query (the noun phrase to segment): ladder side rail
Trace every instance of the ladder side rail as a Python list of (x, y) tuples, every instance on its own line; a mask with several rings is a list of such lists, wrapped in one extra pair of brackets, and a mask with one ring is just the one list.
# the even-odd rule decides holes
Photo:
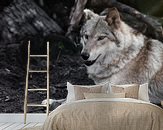
[(28, 41), (28, 54), (27, 67), (26, 77), (26, 81), (25, 94), (24, 107), (24, 124), (26, 124), (27, 112), (27, 103), (28, 89), (28, 85), (29, 75), (29, 71), (30, 57), (30, 41)]
[(47, 117), (49, 114), (49, 42), (47, 42)]

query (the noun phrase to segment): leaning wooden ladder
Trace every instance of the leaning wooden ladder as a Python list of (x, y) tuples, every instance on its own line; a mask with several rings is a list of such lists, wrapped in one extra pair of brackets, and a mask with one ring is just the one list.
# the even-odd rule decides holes
[[(49, 113), (49, 42), (47, 42), (47, 55), (31, 55), (30, 52), (30, 40), (28, 43), (28, 58), (27, 65), (26, 80), (25, 96), (24, 103), (24, 122), (26, 125), (27, 111), (27, 107), (46, 107), (47, 111), (46, 109), (47, 117)], [(47, 88), (42, 89), (44, 88), (31, 89), (27, 88), (29, 87), (29, 82), (28, 84), (29, 78), (29, 73), (47, 73)], [(43, 105), (44, 104), (28, 104), (28, 91), (47, 91), (47, 104)], [(30, 58), (32, 57), (36, 57), (34, 58), (41, 57), (46, 57), (47, 59), (47, 70), (30, 70)]]

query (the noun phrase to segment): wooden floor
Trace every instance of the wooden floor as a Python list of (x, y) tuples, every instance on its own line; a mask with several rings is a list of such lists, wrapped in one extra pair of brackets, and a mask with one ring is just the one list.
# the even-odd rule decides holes
[(0, 114), (0, 130), (17, 130), (25, 128), (39, 126), (43, 125), (44, 122), (47, 116), (45, 115), (47, 114), (27, 114), (27, 122), (25, 125), (23, 121), (24, 121), (24, 114), (15, 114), (11, 113), (13, 114)]
[(39, 126), (43, 125), (43, 123), (26, 123), (28, 124), (20, 123), (16, 123), (18, 122), (12, 123), (7, 122), (5, 123), (0, 123), (0, 130), (19, 130), (25, 128)]

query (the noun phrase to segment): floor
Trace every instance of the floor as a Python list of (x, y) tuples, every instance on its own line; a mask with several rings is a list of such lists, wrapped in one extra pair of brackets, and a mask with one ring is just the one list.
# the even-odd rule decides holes
[(39, 126), (43, 125), (43, 123), (31, 123), (23, 124), (25, 123), (20, 123), (14, 122), (16, 123), (0, 123), (0, 130), (18, 130), (24, 128), (32, 127)]
[(25, 125), (23, 121), (24, 121), (24, 114), (5, 113), (1, 113), (0, 116), (0, 130), (18, 130), (24, 128), (39, 126), (43, 125), (44, 122), (47, 116), (45, 115), (47, 114), (27, 114), (27, 122)]

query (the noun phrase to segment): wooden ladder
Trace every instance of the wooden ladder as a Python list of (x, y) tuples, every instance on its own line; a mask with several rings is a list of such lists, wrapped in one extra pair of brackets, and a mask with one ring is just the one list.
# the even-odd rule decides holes
[[(24, 124), (26, 124), (27, 112), (27, 107), (46, 107), (47, 110), (46, 111), (48, 117), (49, 111), (49, 42), (47, 42), (47, 55), (31, 55), (30, 52), (30, 41), (28, 41), (28, 58), (27, 65), (26, 80), (25, 94), (24, 105)], [(28, 84), (29, 78), (29, 73), (47, 73), (47, 88), (43, 88), (31, 89), (27, 88), (29, 87), (29, 82)], [(46, 91), (47, 93), (47, 104), (28, 104), (28, 92), (31, 91), (29, 92), (34, 91)], [(45, 70), (30, 70), (30, 58), (33, 57), (46, 57), (47, 59), (47, 69)]]

